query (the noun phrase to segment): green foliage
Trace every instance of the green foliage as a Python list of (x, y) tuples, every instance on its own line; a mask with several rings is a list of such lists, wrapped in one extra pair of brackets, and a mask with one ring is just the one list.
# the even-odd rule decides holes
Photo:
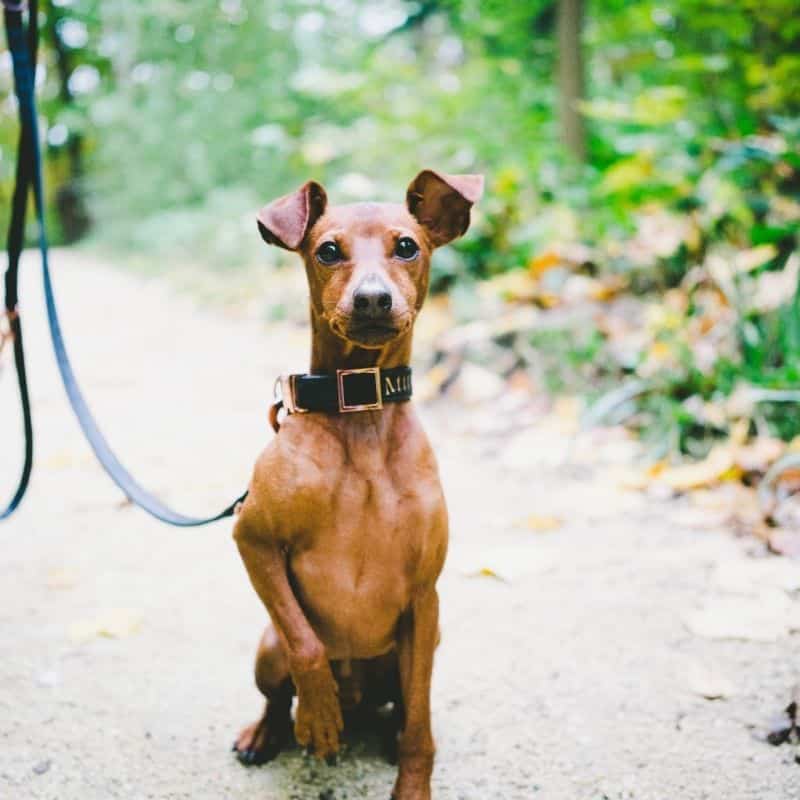
[(563, 328), (534, 332), (530, 337), (529, 342), (539, 355), (537, 369), (546, 389), (554, 394), (590, 391), (593, 395), (603, 388), (608, 389), (617, 379), (618, 375), (609, 357), (605, 336), (596, 326), (581, 326), (575, 329)]
[[(792, 0), (596, 2), (587, 6), (585, 41), (589, 90), (584, 109), (590, 121), (590, 159), (585, 169), (570, 164), (561, 151), (555, 114), (555, 2), (514, 3), (467, 0), (384, 1), (205, 0), (189, 3), (59, 0), (46, 6), (43, 109), (50, 128), (50, 182), (56, 188), (69, 178), (66, 151), (79, 136), (88, 166), (83, 180), (97, 232), (112, 243), (163, 252), (192, 248), (204, 254), (211, 235), (213, 258), (235, 263), (251, 255), (251, 248), (229, 247), (232, 236), (209, 233), (310, 176), (328, 181), (337, 195), (352, 199), (373, 194), (398, 197), (416, 168), (431, 163), (452, 171), (482, 169), (493, 179), (479, 238), (463, 244), (464, 274), (481, 277), (517, 267), (555, 235), (563, 215), (541, 212), (552, 203), (577, 212), (574, 234), (592, 239), (631, 230), (631, 211), (648, 202), (674, 203), (687, 198), (716, 138), (742, 137), (772, 126), (772, 115), (796, 116), (800, 102), (799, 30)], [(0, 114), (0, 148), (9, 156), (14, 140), (13, 107)], [(169, 217), (177, 210), (178, 224), (147, 224), (148, 237), (135, 230), (147, 217)], [(7, 198), (13, 159), (0, 159), (0, 187)], [(63, 42), (64, 59), (57, 58), (56, 41)], [(439, 285), (455, 279), (446, 269)], [(764, 228), (766, 238), (781, 233)]]
[[(588, 163), (576, 165), (562, 149), (557, 118), (555, 0), (509, 3), (498, 0), (196, 0), (192, 3), (112, 0), (55, 0), (45, 4), (40, 102), (48, 144), (48, 187), (52, 230), (67, 240), (79, 230), (64, 203), (70, 189), (88, 204), (95, 240), (168, 266), (174, 258), (233, 267), (266, 258), (253, 224), (254, 208), (311, 177), (325, 182), (335, 199), (402, 198), (407, 181), (423, 166), (488, 173), (488, 188), (467, 238), (436, 255), (433, 290), (465, 291), (474, 281), (519, 272), (558, 244), (578, 243), (591, 249), (593, 274), (622, 276), (634, 293), (683, 291), (689, 299), (672, 330), (659, 332), (653, 342), (671, 353), (670, 366), (647, 378), (654, 389), (629, 402), (636, 425), (686, 451), (720, 434), (685, 405), (691, 397), (710, 403), (731, 395), (742, 382), (774, 391), (799, 386), (800, 320), (797, 293), (767, 307), (748, 302), (764, 273), (781, 273), (796, 249), (800, 216), (800, 23), (795, 0), (587, 0), (583, 43), (588, 85), (582, 108), (588, 126)], [(648, 364), (613, 366), (602, 331), (590, 330), (564, 344), (552, 334), (533, 343), (551, 364), (544, 369), (551, 387), (597, 386)], [(709, 285), (724, 294), (732, 315), (731, 340), (718, 348), (713, 363), (699, 363), (687, 332), (703, 315)], [(0, 105), (0, 207), (9, 206), (16, 128), (13, 103)], [(758, 404), (759, 419), (785, 438), (799, 433), (795, 406), (782, 402)], [(767, 262), (722, 276), (719, 266), (762, 244), (774, 248)], [(8, 60), (0, 62), (0, 88), (11, 90)]]

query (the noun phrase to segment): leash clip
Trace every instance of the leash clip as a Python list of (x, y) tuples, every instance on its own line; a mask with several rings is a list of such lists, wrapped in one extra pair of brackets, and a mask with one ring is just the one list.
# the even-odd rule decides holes
[(14, 328), (14, 323), (18, 318), (18, 313), (16, 309), (6, 309), (0, 317), (0, 355), (1, 355), (7, 343), (13, 341), (15, 337)]
[(277, 434), (281, 426), (279, 416), (281, 410), (285, 408), (282, 395), (281, 384), (281, 377), (279, 376), (275, 381), (273, 388), (273, 402), (270, 406), (268, 414), (268, 418), (270, 425)]
[(306, 413), (308, 410), (298, 406), (296, 402), (295, 385), (295, 375), (280, 375), (275, 381), (273, 391), (274, 401), (269, 410), (269, 421), (271, 426), (276, 433), (279, 431), (281, 420), (279, 417), (281, 410), (285, 411), (285, 416), (300, 413)]
[(296, 399), (296, 375), (292, 374), (288, 375), (282, 375), (277, 378), (275, 384), (275, 395), (276, 401), (279, 401), (286, 410), (288, 414), (307, 413), (308, 409), (299, 406)]

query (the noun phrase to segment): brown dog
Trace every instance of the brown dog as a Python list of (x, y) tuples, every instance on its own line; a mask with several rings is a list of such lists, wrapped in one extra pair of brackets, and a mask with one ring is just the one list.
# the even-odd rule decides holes
[[(394, 704), (394, 741), (399, 770), (393, 793), (394, 800), (427, 800), (434, 755), (429, 700), (432, 665), (438, 637), (438, 599), (436, 583), (445, 559), (448, 534), (447, 513), (434, 455), (410, 403), (388, 401), (411, 394), (409, 365), (414, 322), (427, 292), (431, 252), (468, 230), (471, 206), (482, 193), (482, 176), (449, 176), (425, 170), (409, 186), (406, 205), (367, 203), (329, 207), (324, 189), (314, 181), (263, 208), (257, 218), (265, 241), (302, 254), (308, 276), (312, 331), (311, 375), (284, 381), (283, 403), (290, 413), (257, 462), (247, 498), (236, 523), (234, 537), (255, 590), (267, 608), (271, 622), (261, 640), (256, 659), (256, 684), (268, 701), (262, 719), (242, 731), (234, 747), (242, 763), (262, 763), (274, 757), (291, 737), (291, 698), (298, 697), (294, 731), (297, 742), (329, 760), (337, 752), (343, 724), (342, 710)], [(311, 386), (319, 400), (334, 385), (338, 390), (338, 409), (303, 413), (301, 393)]]

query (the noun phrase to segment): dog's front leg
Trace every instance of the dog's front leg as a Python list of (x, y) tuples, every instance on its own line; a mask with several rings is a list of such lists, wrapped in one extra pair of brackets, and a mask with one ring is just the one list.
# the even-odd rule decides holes
[(234, 529), (234, 537), (254, 588), (266, 607), (286, 651), (291, 676), (297, 691), (298, 703), (294, 733), (299, 744), (312, 746), (316, 755), (321, 758), (332, 756), (338, 751), (338, 736), (343, 726), (337, 686), (331, 670), (325, 647), (310, 625), (294, 594), (288, 579), (284, 546), (259, 524), (249, 519), (243, 510)]
[(399, 771), (392, 796), (394, 800), (429, 800), (431, 796), (430, 784), (435, 749), (431, 730), (430, 709), (430, 690), (434, 653), (438, 638), (438, 596), (435, 586), (431, 585), (420, 590), (416, 595), (409, 611), (400, 622), (397, 644), (403, 698), (406, 712), (405, 725), (399, 741), (398, 754)]

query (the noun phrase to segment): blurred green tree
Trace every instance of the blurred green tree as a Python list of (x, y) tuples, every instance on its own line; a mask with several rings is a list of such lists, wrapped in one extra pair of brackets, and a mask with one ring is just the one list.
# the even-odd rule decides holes
[[(448, 281), (523, 266), (531, 254), (552, 238), (619, 236), (632, 227), (632, 210), (650, 202), (677, 204), (691, 200), (694, 183), (715, 156), (715, 141), (774, 129), (774, 119), (796, 117), (800, 101), (800, 29), (793, 0), (638, 0), (502, 2), (498, 0), (318, 0), (196, 0), (192, 3), (110, 0), (53, 0), (45, 6), (46, 51), (42, 63), (41, 108), (47, 122), (50, 201), (64, 241), (82, 234), (90, 211), (95, 233), (118, 247), (203, 254), (204, 259), (233, 265), (253, 257), (250, 213), (258, 204), (310, 176), (326, 180), (342, 198), (397, 194), (417, 168), (428, 163), (451, 171), (484, 169), (494, 179), (474, 241), (462, 244), (467, 263), (442, 262)], [(0, 106), (0, 204), (8, 207), (15, 122), (13, 104)], [(0, 88), (11, 89), (7, 57), (0, 64)], [(563, 45), (558, 59), (559, 18)]]

